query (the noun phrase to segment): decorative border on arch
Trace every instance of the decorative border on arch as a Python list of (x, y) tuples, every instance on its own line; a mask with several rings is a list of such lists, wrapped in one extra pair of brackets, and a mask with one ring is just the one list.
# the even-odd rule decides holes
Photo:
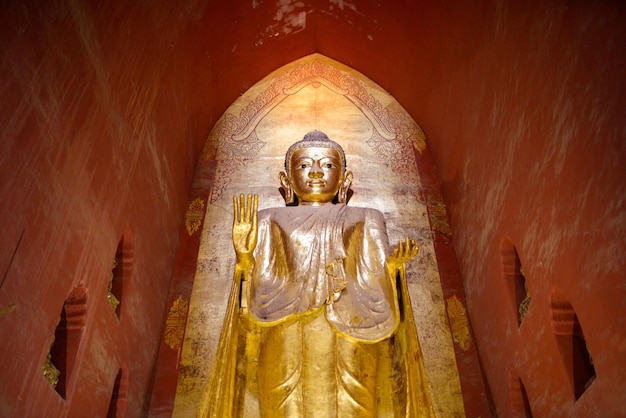
[(421, 129), (404, 110), (391, 111), (372, 95), (362, 83), (354, 76), (326, 63), (315, 60), (298, 66), (291, 71), (279, 77), (263, 91), (240, 112), (239, 116), (227, 113), (217, 122), (208, 139), (202, 158), (207, 161), (213, 157), (213, 150), (217, 150), (215, 157), (218, 163), (215, 180), (209, 201), (213, 203), (219, 199), (230, 182), (232, 174), (249, 160), (255, 158), (265, 143), (256, 136), (255, 129), (259, 122), (276, 106), (284, 100), (309, 85), (316, 87), (323, 85), (336, 93), (345, 97), (361, 110), (374, 127), (373, 134), (366, 142), (370, 147), (392, 170), (400, 175), (404, 184), (418, 188), (418, 179), (412, 174), (415, 164), (414, 149), (421, 153), (426, 147), (425, 135)]

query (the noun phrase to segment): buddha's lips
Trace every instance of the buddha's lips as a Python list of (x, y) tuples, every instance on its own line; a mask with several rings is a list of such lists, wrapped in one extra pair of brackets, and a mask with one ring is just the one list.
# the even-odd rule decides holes
[(307, 185), (310, 187), (321, 187), (325, 186), (325, 182), (322, 180), (311, 180), (307, 182)]

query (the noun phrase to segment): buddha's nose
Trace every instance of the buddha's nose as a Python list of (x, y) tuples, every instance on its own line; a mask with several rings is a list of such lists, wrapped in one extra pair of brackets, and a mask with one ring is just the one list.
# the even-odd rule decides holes
[(324, 175), (323, 171), (319, 170), (313, 170), (309, 171), (309, 178), (316, 179), (322, 178)]
[(317, 161), (314, 161), (312, 167), (311, 165), (311, 170), (309, 170), (309, 178), (314, 179), (320, 179), (324, 176), (324, 172)]

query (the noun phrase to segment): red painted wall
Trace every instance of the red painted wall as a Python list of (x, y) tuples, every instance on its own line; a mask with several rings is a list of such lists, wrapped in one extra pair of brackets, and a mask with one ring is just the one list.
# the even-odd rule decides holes
[[(601, 3), (566, 2), (532, 5), (512, 2), (488, 19), (483, 40), (471, 58), (462, 62), (457, 72), (451, 72), (445, 84), (435, 89), (430, 107), (438, 116), (429, 132), (443, 182), (444, 194), (450, 211), (474, 329), (497, 409), (501, 416), (514, 416), (507, 373), (517, 374), (525, 385), (533, 416), (620, 416), (626, 408), (626, 362), (626, 299), (624, 253), (626, 238), (625, 98), (624, 71), (625, 36), (623, 7)], [(576, 313), (594, 363), (597, 379), (576, 402), (567, 373), (573, 360), (570, 355), (561, 357), (552, 323), (551, 300), (556, 289), (566, 297)], [(507, 236), (518, 250), (532, 300), (528, 314), (519, 330), (502, 271), (499, 242)]]
[[(146, 403), (163, 322), (168, 285), (195, 161), (212, 121), (205, 103), (210, 75), (189, 25), (195, 11), (181, 5), (124, 2), (31, 2), (4, 3), (0, 17), (0, 131), (2, 148), (0, 152), (0, 280), (0, 417), (106, 416), (116, 376), (123, 363), (128, 364), (128, 416), (139, 416)], [(81, 280), (88, 291), (81, 342), (65, 401), (57, 394), (42, 376), (42, 367), (65, 300)], [(132, 231), (134, 251), (133, 274), (127, 281), (118, 320), (105, 295), (119, 239), (126, 230)]]
[[(136, 416), (147, 410), (152, 374), (165, 313), (168, 288), (196, 160), (211, 126), (234, 99), (269, 72), (301, 56), (317, 51), (361, 71), (393, 94), (424, 129), (441, 178), (476, 340), (498, 415), (512, 416), (510, 373), (523, 379), (533, 416), (613, 416), (625, 410), (626, 293), (624, 271), (625, 211), (624, 126), (625, 10), (619, 2), (542, 1), (426, 2), (323, 1), (293, 2), (280, 8), (276, 2), (189, 1), (156, 3), (13, 2), (0, 11), (0, 131), (2, 147), (0, 154), (0, 310), (0, 416), (104, 416), (118, 370), (125, 361), (128, 365), (128, 415)], [(88, 289), (86, 324), (67, 401), (61, 399), (40, 374), (63, 302), (81, 279)], [(594, 361), (597, 379), (575, 403), (552, 326), (551, 295), (556, 288), (574, 308)], [(134, 267), (119, 322), (105, 299), (111, 261), (123, 232), (129, 228), (134, 236)], [(501, 263), (500, 244), (505, 236), (517, 247), (532, 298), (529, 314), (519, 329)], [(285, 23), (284, 16), (305, 12), (306, 27)]]

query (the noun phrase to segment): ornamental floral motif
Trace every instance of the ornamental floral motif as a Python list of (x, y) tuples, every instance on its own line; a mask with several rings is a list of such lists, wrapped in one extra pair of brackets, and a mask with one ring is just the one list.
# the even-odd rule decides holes
[(432, 230), (448, 237), (452, 235), (451, 229), (448, 220), (447, 210), (440, 196), (434, 196), (431, 194), (427, 195), (428, 211)]
[(186, 326), (187, 314), (189, 303), (181, 298), (183, 296), (179, 296), (172, 304), (166, 319), (166, 326), (164, 338), (165, 343), (173, 350), (179, 350), (181, 349)]
[(454, 342), (463, 350), (466, 351), (469, 349), (471, 339), (469, 329), (469, 323), (467, 318), (466, 311), (461, 301), (457, 298), (456, 294), (447, 299), (447, 310)]
[(198, 197), (192, 201), (189, 205), (188, 210), (186, 214), (185, 224), (187, 232), (191, 236), (198, 231), (202, 222), (203, 217), (204, 213), (204, 200)]
[[(59, 377), (61, 373), (59, 369), (52, 363), (52, 354), (49, 352), (47, 355), (46, 359), (42, 368), (42, 372), (44, 376), (49, 383), (53, 388), (57, 387), (59, 381)], [(53, 336), (51, 346), (51, 350), (54, 343), (54, 338)]]

